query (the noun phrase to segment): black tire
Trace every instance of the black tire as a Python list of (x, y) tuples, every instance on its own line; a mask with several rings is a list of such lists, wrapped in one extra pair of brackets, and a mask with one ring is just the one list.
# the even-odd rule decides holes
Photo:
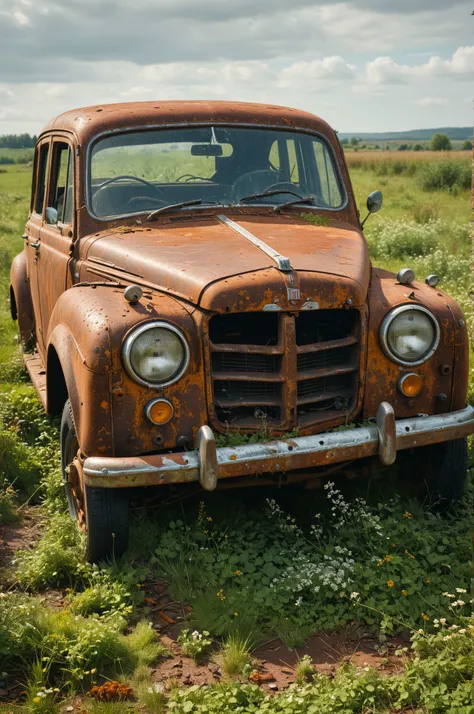
[(129, 503), (128, 494), (122, 489), (97, 488), (85, 485), (85, 503), (87, 530), (87, 556), (90, 562), (96, 562), (113, 559), (122, 555), (127, 548), (129, 535)]
[(405, 453), (401, 466), (404, 479), (408, 478), (414, 483), (422, 481), (422, 487), (419, 493), (420, 500), (427, 502), (438, 511), (445, 511), (459, 500), (462, 494), (466, 480), (468, 468), (468, 454), (467, 439), (460, 439), (415, 449), (412, 454)]
[[(92, 563), (112, 559), (121, 556), (128, 544), (129, 528), (129, 502), (127, 493), (122, 489), (109, 489), (92, 487), (85, 485), (83, 495), (86, 524), (87, 556)], [(79, 446), (69, 399), (65, 404), (62, 416), (60, 433), (62, 474), (65, 485), (70, 515), (74, 520), (78, 520), (78, 515), (77, 503), (68, 480), (67, 468), (77, 453)]]
[(71, 485), (68, 481), (67, 467), (72, 461), (76, 455), (79, 448), (79, 444), (77, 439), (70, 401), (67, 400), (64, 407), (61, 420), (60, 437), (61, 470), (68, 503), (69, 513), (73, 520), (77, 520), (78, 516), (77, 504), (72, 491)]

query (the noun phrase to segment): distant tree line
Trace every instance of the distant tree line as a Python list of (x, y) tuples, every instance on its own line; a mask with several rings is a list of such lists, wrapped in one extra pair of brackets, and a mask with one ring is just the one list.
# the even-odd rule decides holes
[[(448, 151), (452, 150), (452, 144), (450, 138), (445, 134), (438, 132), (432, 136), (429, 146), (418, 143), (414, 144), (402, 143), (397, 146), (397, 151), (405, 151), (409, 150), (418, 151), (422, 151), (426, 149), (433, 151)], [(351, 146), (356, 152), (359, 147), (363, 149), (367, 147), (367, 144), (360, 145), (361, 139), (354, 136), (349, 140), (348, 138), (344, 138), (340, 143), (344, 146)], [(472, 150), (473, 145), (471, 140), (465, 140), (462, 146), (462, 150)], [(384, 148), (389, 149), (388, 142)], [(379, 145), (374, 145), (376, 149), (380, 148)]]
[(32, 136), (27, 133), (16, 135), (17, 134), (0, 135), (0, 148), (20, 149), (31, 148), (35, 147), (37, 140), (37, 136)]

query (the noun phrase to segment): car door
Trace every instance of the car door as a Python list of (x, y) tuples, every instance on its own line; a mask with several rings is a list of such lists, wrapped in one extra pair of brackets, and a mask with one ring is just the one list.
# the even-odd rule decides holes
[(61, 136), (52, 138), (50, 167), (44, 212), (44, 219), (40, 232), (40, 244), (38, 260), (40, 308), (41, 316), (41, 339), (44, 349), (47, 345), (49, 323), (52, 312), (57, 301), (66, 288), (74, 234), (74, 156), (73, 147), (67, 138)]
[(26, 226), (24, 235), (27, 271), (35, 320), (36, 341), (38, 349), (42, 354), (41, 329), (41, 313), (38, 264), (39, 265), (40, 234), (43, 223), (44, 208), (45, 208), (50, 158), (50, 137), (46, 137), (37, 144), (34, 164), (30, 213)]

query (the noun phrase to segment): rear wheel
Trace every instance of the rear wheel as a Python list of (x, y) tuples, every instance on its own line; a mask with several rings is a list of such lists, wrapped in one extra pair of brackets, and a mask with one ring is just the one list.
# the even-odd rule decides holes
[(65, 405), (63, 412), (60, 432), (62, 473), (65, 485), (70, 515), (86, 533), (88, 559), (92, 562), (96, 562), (120, 556), (127, 548), (129, 529), (129, 505), (128, 496), (124, 489), (114, 489), (98, 488), (78, 483), (71, 484), (68, 471), (70, 465), (76, 456), (79, 448), (70, 402), (69, 399)]
[(467, 476), (468, 464), (467, 439), (459, 439), (416, 449), (411, 453), (404, 452), (400, 465), (403, 478), (408, 479), (414, 483), (422, 481), (419, 497), (441, 512), (458, 501), (462, 494)]

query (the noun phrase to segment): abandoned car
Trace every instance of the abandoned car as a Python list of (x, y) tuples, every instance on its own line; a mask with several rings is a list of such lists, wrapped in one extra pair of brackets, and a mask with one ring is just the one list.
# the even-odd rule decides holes
[[(230, 102), (179, 101), (104, 105), (69, 111), (50, 122), (40, 134), (35, 153), (31, 208), (24, 235), (24, 251), (15, 258), (11, 271), (11, 311), (18, 324), (26, 367), (48, 414), (61, 416), (61, 465), (71, 514), (87, 534), (89, 558), (98, 560), (122, 553), (127, 544), (130, 489), (193, 482), (209, 491), (221, 485), (321, 483), (329, 471), (369, 464), (374, 457), (390, 465), (400, 451), (405, 473), (417, 478), (421, 463), (432, 491), (449, 502), (461, 492), (467, 468), (466, 437), (474, 432), (474, 410), (467, 406), (468, 338), (462, 311), (438, 286), (434, 274), (418, 282), (408, 267), (397, 275), (372, 267), (344, 156), (335, 131), (315, 115), (282, 107)], [(377, 190), (367, 198), (368, 213), (379, 210), (383, 198)]]

